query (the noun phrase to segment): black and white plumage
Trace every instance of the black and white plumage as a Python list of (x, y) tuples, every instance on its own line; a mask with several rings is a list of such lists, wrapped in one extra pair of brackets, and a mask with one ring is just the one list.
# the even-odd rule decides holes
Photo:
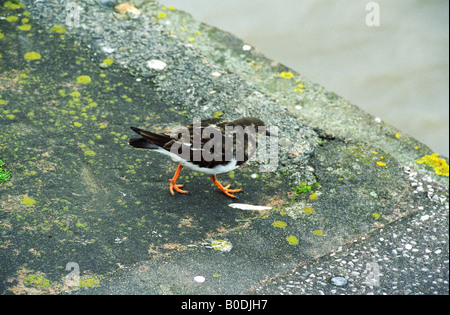
[(129, 144), (136, 148), (148, 149), (169, 156), (174, 160), (180, 163), (175, 176), (171, 180), (170, 190), (173, 195), (173, 189), (184, 194), (188, 192), (178, 189), (183, 185), (177, 185), (176, 180), (180, 171), (184, 166), (199, 172), (211, 175), (211, 179), (219, 188), (223, 192), (230, 197), (236, 198), (228, 192), (238, 192), (242, 190), (231, 190), (221, 185), (214, 176), (217, 174), (229, 172), (243, 165), (256, 151), (257, 134), (270, 136), (263, 121), (254, 117), (246, 117), (232, 121), (216, 118), (207, 119), (175, 130), (170, 133), (156, 133), (131, 126), (131, 129), (142, 137), (129, 139)]

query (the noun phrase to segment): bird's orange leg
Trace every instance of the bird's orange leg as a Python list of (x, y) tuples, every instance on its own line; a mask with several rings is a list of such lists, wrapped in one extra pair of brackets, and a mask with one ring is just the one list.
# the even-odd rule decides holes
[(216, 178), (214, 175), (210, 177), (212, 178), (211, 179), (216, 186), (226, 195), (232, 198), (237, 198), (237, 197), (229, 193), (235, 193), (240, 192), (243, 190), (241, 189), (229, 189), (230, 185), (228, 185), (224, 187), (221, 184)]
[(182, 190), (179, 188), (184, 186), (181, 184), (176, 184), (176, 179), (177, 181), (180, 172), (183, 167), (180, 163), (172, 179), (169, 179), (170, 185), (170, 192), (173, 196), (174, 194), (174, 190), (173, 192), (174, 188), (177, 192), (187, 194), (188, 192), (189, 191)]

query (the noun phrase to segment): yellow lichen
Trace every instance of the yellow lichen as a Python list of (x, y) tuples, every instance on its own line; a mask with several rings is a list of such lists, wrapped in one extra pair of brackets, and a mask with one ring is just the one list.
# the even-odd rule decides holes
[(315, 210), (311, 207), (307, 207), (303, 209), (303, 211), (304, 213), (309, 215), (313, 213), (314, 211)]
[(323, 236), (323, 231), (319, 230), (315, 230), (311, 233), (313, 233), (313, 235), (319, 236)]
[(85, 75), (77, 77), (77, 83), (80, 84), (87, 84), (91, 82), (91, 78), (89, 76)]
[(287, 79), (291, 79), (293, 78), (293, 74), (290, 72), (281, 72), (280, 75), (281, 78)]
[(167, 16), (167, 14), (163, 12), (159, 13), (157, 16), (157, 18), (162, 19), (166, 18)]
[(378, 160), (377, 165), (384, 167), (385, 165), (386, 167), (386, 163), (379, 161)]
[(298, 92), (303, 93), (305, 88), (307, 88), (302, 84), (298, 84), (296, 87), (295, 85), (294, 92)]
[(18, 18), (17, 16), (8, 16), (6, 19), (6, 21), (11, 22), (15, 22), (19, 19)]
[(53, 25), (51, 29), (50, 30), (51, 32), (55, 32), (61, 34), (65, 33), (66, 32), (66, 28), (63, 26), (57, 25)]
[(39, 53), (33, 52), (29, 52), (24, 55), (24, 57), (25, 59), (30, 60), (36, 60), (41, 59), (41, 55)]
[(449, 166), (446, 161), (445, 159), (439, 158), (439, 154), (433, 154), (431, 155), (426, 155), (416, 161), (416, 163), (421, 164), (425, 164), (433, 168), (435, 172), (437, 175), (449, 177)]
[(319, 196), (315, 193), (312, 193), (309, 197), (310, 200), (314, 200), (318, 199)]
[(3, 39), (4, 38), (4, 34), (0, 32), (0, 39)]
[(32, 207), (36, 202), (35, 200), (27, 196), (26, 196), (21, 200), (21, 204), (24, 204), (28, 206), (28, 207)]
[(90, 150), (85, 150), (84, 153), (85, 155), (90, 156), (96, 156), (96, 153), (94, 151)]
[(289, 245), (297, 245), (299, 244), (299, 240), (294, 236), (291, 235), (291, 236), (286, 237), (287, 242), (288, 240)]
[(274, 221), (272, 224), (272, 226), (284, 229), (285, 227), (286, 229), (287, 224), (285, 222), (281, 221)]
[(26, 6), (22, 3), (21, 2), (17, 4), (12, 1), (8, 1), (4, 3), (4, 7), (10, 9), (14, 10), (18, 9), (23, 8)]
[(379, 220), (380, 216), (380, 214), (378, 213), (372, 213), (372, 216), (377, 220)]
[(31, 25), (29, 24), (26, 24), (16, 27), (20, 30), (25, 31), (29, 31), (31, 29)]
[(232, 242), (230, 242), (226, 240), (213, 240), (211, 243), (211, 247), (215, 250), (217, 250), (223, 252), (227, 252), (231, 251), (232, 247), (233, 247), (231, 243)]
[(112, 65), (114, 61), (112, 59), (108, 58), (106, 59), (104, 59), (103, 62), (104, 63), (109, 66), (111, 66)]

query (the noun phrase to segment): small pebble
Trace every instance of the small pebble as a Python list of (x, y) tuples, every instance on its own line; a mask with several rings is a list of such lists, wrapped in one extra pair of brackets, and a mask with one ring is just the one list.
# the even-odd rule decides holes
[(347, 280), (344, 277), (338, 276), (331, 278), (331, 283), (336, 286), (341, 287), (346, 285), (347, 284)]

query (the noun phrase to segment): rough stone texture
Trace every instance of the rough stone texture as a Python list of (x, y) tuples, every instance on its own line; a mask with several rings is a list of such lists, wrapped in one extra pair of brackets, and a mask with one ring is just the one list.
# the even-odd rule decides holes
[[(232, 35), (195, 21), (188, 15), (151, 1), (134, 1), (142, 15), (119, 15), (110, 6), (91, 1), (78, 1), (80, 22), (67, 22), (66, 1), (29, 2), (26, 7), (14, 8), (3, 1), (0, 10), (0, 125), (0, 156), (12, 174), (12, 180), (0, 185), (0, 289), (2, 293), (28, 294), (51, 293), (123, 293), (190, 294), (288, 293), (277, 281), (292, 281), (298, 288), (290, 293), (369, 293), (365, 290), (337, 291), (327, 280), (333, 273), (324, 273), (322, 281), (326, 289), (312, 290), (296, 278), (301, 268), (330, 268), (326, 263), (344, 248), (351, 253), (355, 241), (370, 242), (385, 234), (410, 229), (408, 221), (424, 214), (448, 219), (448, 177), (436, 175), (432, 169), (414, 161), (432, 151), (422, 144), (282, 65), (267, 59)], [(214, 114), (230, 119), (250, 115), (261, 117), (268, 125), (279, 127), (278, 166), (276, 172), (260, 172), (259, 161), (252, 161), (248, 167), (218, 178), (244, 190), (238, 202), (273, 206), (271, 211), (246, 211), (228, 207), (233, 201), (220, 194), (205, 175), (183, 169), (180, 180), (192, 194), (170, 196), (167, 184), (177, 166), (162, 156), (130, 148), (126, 139), (134, 136), (129, 126), (138, 126), (156, 131), (193, 122), (193, 118), (211, 118)], [(391, 274), (380, 281), (378, 293), (448, 293), (448, 282), (436, 275), (434, 289), (414, 291), (410, 286), (390, 290), (397, 260), (392, 259)], [(448, 226), (447, 233), (432, 233), (445, 244), (435, 256), (431, 265), (448, 279)], [(80, 288), (68, 287), (65, 282), (68, 262), (76, 262), (80, 269)], [(30, 52), (40, 53), (40, 59), (30, 61), (23, 56)], [(368, 254), (358, 262), (364, 267), (375, 259)], [(205, 283), (195, 282), (194, 276), (205, 276)], [(159, 60), (149, 65), (167, 65), (157, 69), (148, 66), (150, 60)], [(361, 284), (367, 275), (357, 271)], [(31, 25), (29, 30), (18, 28), (25, 24)], [(378, 248), (372, 242), (367, 248)]]

